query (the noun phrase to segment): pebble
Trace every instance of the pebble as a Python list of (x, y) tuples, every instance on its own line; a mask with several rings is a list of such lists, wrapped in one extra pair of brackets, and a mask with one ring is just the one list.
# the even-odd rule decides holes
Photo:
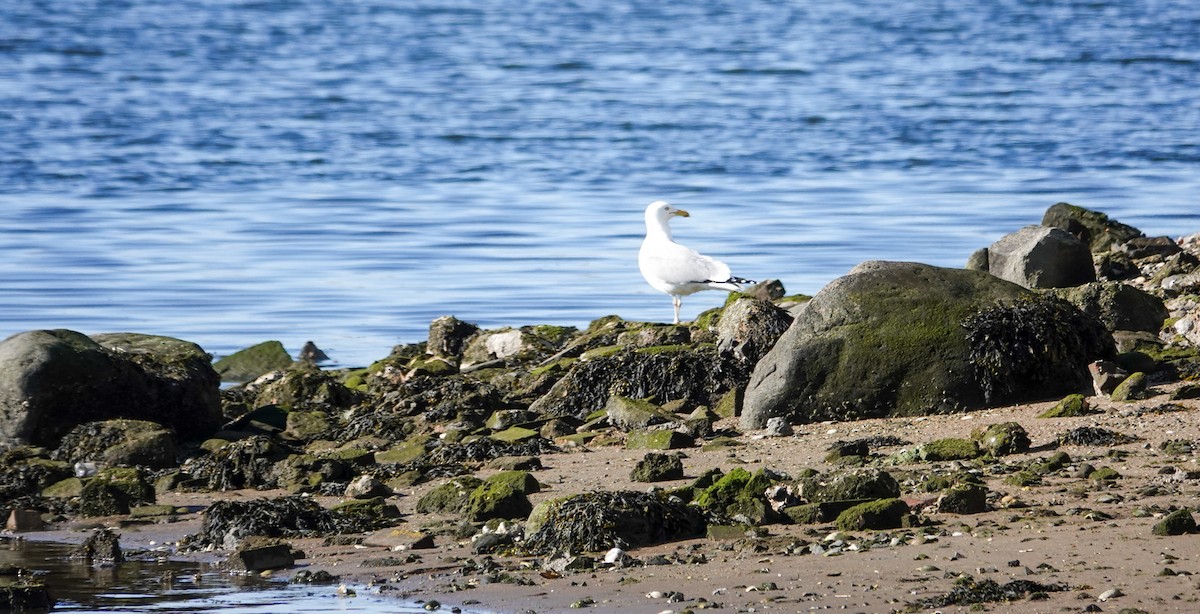
[(1118, 588), (1114, 588), (1105, 591), (1098, 596), (1098, 600), (1102, 602), (1115, 598), (1123, 596), (1125, 594)]

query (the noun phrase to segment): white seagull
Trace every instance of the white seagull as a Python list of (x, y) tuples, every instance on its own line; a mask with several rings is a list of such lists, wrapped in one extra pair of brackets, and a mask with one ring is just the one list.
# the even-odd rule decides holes
[(744, 283), (752, 285), (753, 281), (732, 276), (728, 265), (677, 243), (673, 239), (669, 224), (672, 216), (689, 217), (689, 212), (674, 207), (663, 201), (654, 201), (645, 210), (646, 235), (639, 252), (639, 268), (646, 281), (654, 288), (671, 296), (674, 309), (674, 323), (678, 325), (681, 297), (703, 290), (715, 290), (738, 291)]

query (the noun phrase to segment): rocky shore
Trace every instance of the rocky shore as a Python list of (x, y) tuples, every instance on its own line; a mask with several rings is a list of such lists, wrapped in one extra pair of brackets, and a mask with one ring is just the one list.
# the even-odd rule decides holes
[[(787, 295), (781, 282), (764, 282), (683, 326), (598, 318), (585, 329), (539, 326), (485, 330), (449, 316), (432, 321), (427, 341), (403, 345), (365, 369), (321, 368), (325, 355), (311, 343), (296, 361), (274, 341), (217, 360), (187, 341), (134, 333), (87, 336), (67, 330), (28, 331), (0, 341), (0, 508), (16, 536), (80, 542), (80, 557), (117, 564), (125, 556), (187, 556), (219, 561), (233, 569), (328, 584), (331, 592), (376, 591), (446, 611), (547, 612), (586, 607), (627, 612), (844, 610), (848, 611), (1189, 612), (1200, 609), (1200, 545), (1192, 512), (1200, 489), (1200, 385), (1200, 237), (1151, 237), (1096, 212), (1059, 203), (1042, 218), (972, 255), (964, 270), (894, 262), (864, 262), (811, 297)], [(10, 606), (45, 598), (40, 581), (25, 575), (3, 586)]]

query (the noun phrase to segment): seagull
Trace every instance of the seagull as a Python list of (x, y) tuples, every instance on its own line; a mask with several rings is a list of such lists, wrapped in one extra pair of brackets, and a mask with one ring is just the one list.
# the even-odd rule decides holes
[(674, 323), (678, 325), (681, 297), (703, 290), (715, 290), (738, 291), (743, 284), (753, 284), (753, 281), (732, 276), (728, 265), (677, 243), (673, 239), (669, 224), (671, 217), (690, 217), (689, 212), (677, 208), (664, 201), (654, 201), (645, 210), (646, 235), (639, 252), (639, 268), (646, 281), (654, 288), (671, 296), (674, 309)]

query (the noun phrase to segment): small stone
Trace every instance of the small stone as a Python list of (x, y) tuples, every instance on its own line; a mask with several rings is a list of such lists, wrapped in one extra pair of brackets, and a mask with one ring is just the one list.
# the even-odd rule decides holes
[(792, 435), (795, 431), (786, 418), (780, 417), (773, 417), (768, 419), (764, 431), (764, 435), (771, 437), (782, 437)]
[(1098, 596), (1098, 600), (1102, 602), (1108, 601), (1108, 600), (1123, 596), (1125, 594), (1118, 588), (1113, 588), (1105, 591)]

